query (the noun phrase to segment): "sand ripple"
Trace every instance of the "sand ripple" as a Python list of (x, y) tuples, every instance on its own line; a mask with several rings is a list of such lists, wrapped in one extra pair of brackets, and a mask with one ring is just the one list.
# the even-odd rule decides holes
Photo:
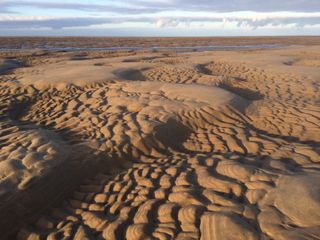
[[(30, 67), (19, 68), (1, 76), (0, 99), (0, 167), (1, 229), (7, 239), (18, 232), (17, 239), (247, 239), (317, 239), (320, 233), (319, 198), (319, 141), (320, 132), (319, 86), (317, 59), (313, 57), (314, 47), (302, 53), (296, 49), (241, 53), (245, 58), (258, 60), (239, 63), (239, 53), (200, 53), (184, 57), (154, 53), (134, 56), (84, 56), (70, 56), (65, 54), (49, 56), (29, 56)], [(292, 56), (299, 56), (299, 64), (285, 64), (276, 57), (280, 55), (289, 50)], [(283, 71), (290, 67), (291, 73)], [(269, 51), (274, 51), (271, 59)]]

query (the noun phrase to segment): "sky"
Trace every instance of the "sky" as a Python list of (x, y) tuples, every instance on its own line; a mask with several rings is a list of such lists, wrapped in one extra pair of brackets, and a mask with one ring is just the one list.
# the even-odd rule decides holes
[(0, 0), (0, 36), (258, 36), (281, 35), (320, 35), (320, 0), (92, 0), (88, 1), (84, 0)]

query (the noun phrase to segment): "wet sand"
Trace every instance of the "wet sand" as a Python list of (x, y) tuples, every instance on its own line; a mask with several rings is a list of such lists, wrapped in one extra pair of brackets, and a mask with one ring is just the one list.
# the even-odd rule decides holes
[[(319, 95), (320, 71), (320, 38), (306, 38), (304, 47), (302, 38), (239, 39), (231, 38), (229, 44), (283, 44), (288, 46), (272, 49), (260, 49), (177, 53), (173, 50), (153, 51), (45, 51), (41, 50), (5, 52), (0, 53), (0, 229), (4, 239), (211, 239), (317, 239), (320, 234), (320, 118)], [(202, 46), (204, 41), (211, 45), (220, 39), (181, 39), (174, 44), (184, 43)], [(157, 45), (168, 47), (168, 39), (158, 39)], [(127, 39), (126, 45), (137, 44), (141, 39)], [(118, 39), (113, 43), (120, 46), (126, 40)], [(96, 46), (106, 43), (100, 39)], [(19, 39), (10, 42), (18, 45)], [(32, 41), (47, 41), (40, 38)], [(95, 41), (84, 38), (84, 42)]]

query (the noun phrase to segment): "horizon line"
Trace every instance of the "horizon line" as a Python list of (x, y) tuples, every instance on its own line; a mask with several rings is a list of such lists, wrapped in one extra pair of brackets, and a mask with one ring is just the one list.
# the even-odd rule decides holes
[(147, 36), (135, 35), (121, 36), (113, 35), (115, 36), (99, 35), (33, 35), (35, 36), (29, 35), (7, 35), (1, 36), (0, 34), (0, 38), (18, 37), (33, 38), (39, 38), (43, 37), (54, 38), (75, 37), (88, 38), (86, 37), (105, 38), (238, 38), (247, 38), (245, 37), (251, 38), (255, 38), (272, 37), (276, 38), (291, 37), (320, 37), (320, 34), (308, 34), (304, 35), (228, 35), (206, 36), (175, 36), (157, 36), (153, 35)]

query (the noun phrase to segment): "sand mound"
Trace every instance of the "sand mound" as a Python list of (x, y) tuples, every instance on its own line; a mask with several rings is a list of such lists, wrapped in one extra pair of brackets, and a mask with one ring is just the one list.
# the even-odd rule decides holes
[(202, 105), (209, 105), (214, 108), (222, 107), (228, 105), (232, 106), (239, 110), (243, 110), (248, 104), (248, 101), (242, 98), (223, 89), (216, 87), (209, 87), (196, 84), (175, 84), (171, 83), (149, 82), (136, 82), (129, 84), (125, 85), (123, 89), (126, 91), (131, 92), (147, 93), (149, 92), (155, 95), (159, 92), (167, 98), (185, 103), (186, 105), (188, 102)]
[(30, 182), (35, 180), (36, 177), (41, 176), (51, 171), (56, 166), (60, 164), (67, 159), (70, 152), (65, 145), (62, 140), (53, 133), (45, 130), (19, 130), (21, 131), (6, 136), (6, 139), (2, 138), (1, 140), (8, 143), (5, 147), (1, 149), (0, 174), (0, 192), (5, 193), (16, 190), (16, 186), (19, 189), (25, 189)]
[[(93, 59), (74, 56), (73, 60), (60, 59), (49, 63), (49, 68), (47, 64), (40, 64), (26, 68), (19, 69), (14, 73), (19, 76), (19, 82), (25, 86), (32, 85), (37, 89), (56, 88), (62, 90), (71, 84), (79, 86), (84, 86), (90, 84), (100, 83), (106, 81), (111, 81), (116, 79), (127, 80), (144, 80), (144, 77), (141, 72), (141, 64), (133, 62), (124, 63), (122, 62), (124, 58), (118, 58), (114, 61), (107, 59), (101, 59), (99, 58)], [(143, 66), (143, 70), (148, 67)]]
[(28, 68), (19, 69), (16, 73), (22, 77), (19, 80), (22, 84), (27, 85), (32, 85), (38, 89), (44, 89), (50, 87), (57, 87), (61, 89), (70, 84), (73, 84), (81, 86), (85, 84), (97, 82), (106, 80), (112, 76), (108, 70), (105, 66), (100, 66), (96, 65), (90, 60), (85, 60), (81, 61), (64, 61), (59, 63), (51, 64), (49, 68), (45, 65), (41, 65)]

